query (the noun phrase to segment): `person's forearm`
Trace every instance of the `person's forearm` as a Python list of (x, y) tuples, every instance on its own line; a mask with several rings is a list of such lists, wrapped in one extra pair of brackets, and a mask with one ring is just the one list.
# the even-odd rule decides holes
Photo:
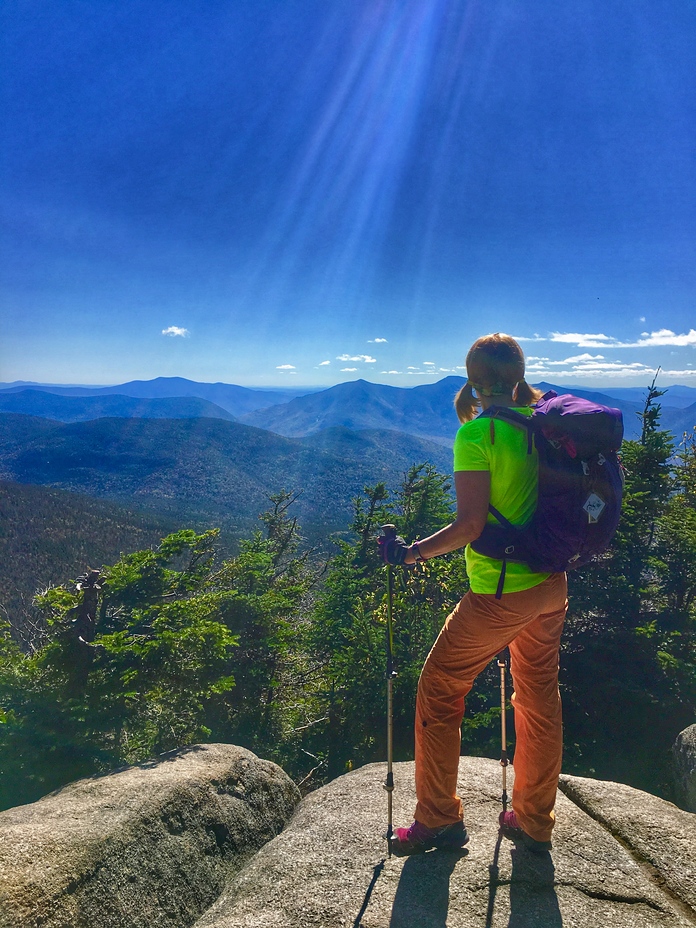
[(432, 535), (411, 545), (405, 560), (405, 564), (412, 564), (416, 561), (415, 550), (416, 544), (422, 558), (426, 560), (463, 547), (478, 538), (484, 526), (471, 520), (455, 520), (455, 521)]

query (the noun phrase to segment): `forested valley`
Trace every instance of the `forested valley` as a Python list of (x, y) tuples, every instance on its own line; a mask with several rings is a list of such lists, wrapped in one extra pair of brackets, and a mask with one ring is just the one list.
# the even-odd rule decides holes
[[(154, 544), (95, 571), (75, 562), (75, 581), (38, 592), (32, 613), (8, 614), (0, 636), (0, 808), (31, 801), (73, 779), (103, 772), (191, 743), (223, 741), (239, 744), (280, 763), (306, 792), (351, 768), (386, 757), (386, 586), (375, 540), (381, 523), (393, 522), (407, 540), (433, 532), (452, 518), (450, 480), (429, 463), (410, 467), (399, 486), (371, 485), (353, 502), (352, 535), (336, 540), (331, 557), (307, 545), (293, 510), (296, 488), (273, 494), (258, 531), (248, 535), (234, 556), (220, 557), (218, 530), (178, 529)], [(566, 772), (622, 781), (671, 799), (669, 748), (676, 734), (696, 718), (696, 443), (692, 433), (676, 444), (660, 424), (659, 391), (651, 389), (643, 412), (641, 437), (622, 446), (626, 482), (622, 523), (610, 550), (599, 561), (569, 575), (570, 604), (561, 657), (561, 684), (564, 703)], [(397, 569), (394, 609), (395, 685), (395, 759), (411, 759), (415, 694), (420, 667), (447, 614), (467, 589), (463, 552), (456, 552), (415, 569)], [(498, 669), (493, 665), (479, 678), (468, 702), (462, 733), (462, 753), (499, 757)]]

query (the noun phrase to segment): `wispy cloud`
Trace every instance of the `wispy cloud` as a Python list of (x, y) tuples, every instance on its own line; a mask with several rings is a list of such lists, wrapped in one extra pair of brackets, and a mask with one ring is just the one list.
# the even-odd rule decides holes
[(601, 333), (595, 334), (571, 333), (565, 333), (553, 332), (550, 337), (550, 341), (558, 343), (568, 344), (572, 344), (578, 347), (608, 347), (613, 345), (617, 341)]
[(436, 366), (435, 362), (429, 361), (424, 361), (423, 364), (425, 366), (429, 366), (434, 367)]
[(368, 343), (374, 344), (387, 343), (387, 339), (385, 338), (376, 338), (374, 339), (370, 339), (369, 338)]
[(527, 358), (528, 362), (532, 364), (538, 364), (552, 366), (562, 366), (572, 364), (581, 364), (605, 359), (603, 355), (598, 355), (594, 356), (586, 353), (561, 360), (552, 361), (547, 358)]
[(327, 360), (320, 362), (319, 366), (326, 366), (331, 364), (330, 360)]
[(655, 370), (649, 368), (639, 369), (632, 367), (622, 368), (618, 367), (611, 370), (596, 369), (592, 370), (562, 369), (529, 371), (527, 376), (535, 381), (549, 379), (555, 382), (566, 380), (594, 380), (598, 382), (606, 381), (608, 376), (614, 379), (634, 378), (641, 375), (651, 380)]
[(668, 329), (661, 329), (650, 333), (643, 332), (638, 340), (630, 341), (625, 341), (600, 333), (551, 333), (550, 341), (559, 343), (572, 344), (578, 347), (597, 348), (632, 348), (655, 347), (696, 347), (696, 330), (692, 329), (687, 333), (678, 334)]
[(356, 372), (358, 369), (354, 367), (349, 367), (351, 368), (345, 368), (341, 369), (341, 372)]
[(380, 372), (383, 374), (392, 375), (397, 375), (402, 373), (401, 371), (393, 370), (385, 370)]
[(285, 371), (295, 370), (295, 365), (289, 364), (285, 364), (281, 365), (279, 365), (275, 368), (278, 370)]
[(641, 362), (621, 363), (623, 362), (604, 362), (589, 362), (580, 364), (576, 366), (576, 370), (581, 371), (606, 371), (634, 369), (640, 371), (652, 370), (652, 367)]
[[(635, 345), (635, 347), (661, 346), (690, 347), (696, 347), (696, 330), (692, 329), (687, 333), (679, 335), (668, 329), (662, 329), (651, 333), (641, 333), (641, 338)], [(626, 345), (626, 347), (634, 347), (633, 345)]]
[(162, 330), (161, 334), (166, 336), (175, 337), (189, 337), (190, 333), (188, 329), (181, 327), (172, 325)]
[(606, 360), (601, 356), (594, 356), (588, 355), (557, 362), (552, 362), (542, 359), (533, 361), (527, 365), (528, 376), (537, 380), (547, 378), (557, 381), (567, 379), (575, 380), (580, 379), (600, 382), (609, 378), (613, 380), (639, 377), (652, 378), (655, 372), (655, 367), (641, 362), (623, 362), (619, 360)]
[(570, 364), (589, 361), (604, 360), (604, 356), (600, 354), (594, 356), (587, 353), (584, 354), (573, 356), (566, 359), (560, 362), (552, 362), (555, 363), (559, 363)]
[(342, 354), (344, 355), (337, 356), (337, 360), (345, 362), (347, 361), (369, 363), (376, 363), (376, 359), (368, 355), (359, 355), (351, 356), (347, 354)]
[[(608, 362), (604, 361), (600, 362), (588, 362), (572, 365), (567, 365), (569, 370), (575, 373), (608, 372), (632, 370), (636, 372), (649, 371), (654, 369), (652, 367), (641, 362)], [(555, 362), (549, 364), (535, 363), (528, 366), (527, 370), (531, 372), (546, 371), (552, 373), (559, 374), (559, 371), (553, 371), (549, 370)]]

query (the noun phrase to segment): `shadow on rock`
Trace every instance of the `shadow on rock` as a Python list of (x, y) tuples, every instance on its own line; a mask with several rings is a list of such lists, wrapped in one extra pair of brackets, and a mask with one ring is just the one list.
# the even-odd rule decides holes
[(465, 848), (460, 851), (440, 851), (417, 855), (408, 858), (404, 864), (394, 900), (391, 917), (389, 924), (390, 928), (446, 928), (450, 896), (450, 877), (458, 861), (468, 853)]
[(361, 928), (362, 918), (366, 911), (371, 899), (372, 893), (379, 877), (383, 870), (385, 863), (384, 857), (374, 868), (372, 878), (367, 890), (360, 910), (355, 920), (353, 928)]
[(507, 928), (560, 928), (563, 924), (555, 888), (555, 869), (550, 852), (539, 855), (532, 854), (520, 847), (515, 847), (511, 850), (512, 866), (510, 889), (510, 919)]
[[(512, 868), (509, 883), (509, 894), (510, 916), (507, 928), (562, 928), (563, 924), (555, 888), (555, 869), (549, 851), (541, 855), (532, 854), (522, 847), (514, 846), (511, 851)], [(495, 847), (494, 857), (489, 867), (489, 894), (485, 928), (492, 928), (496, 903), (497, 890), (499, 886), (506, 884), (509, 880), (500, 880), (499, 861), (503, 836), (499, 834)]]

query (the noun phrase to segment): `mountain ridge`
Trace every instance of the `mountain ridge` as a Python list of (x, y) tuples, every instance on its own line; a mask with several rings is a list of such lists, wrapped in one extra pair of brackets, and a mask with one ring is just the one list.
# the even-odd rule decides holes
[(0, 395), (27, 390), (71, 397), (103, 396), (116, 394), (143, 399), (159, 399), (177, 397), (194, 397), (214, 403), (235, 417), (258, 408), (288, 401), (297, 394), (294, 390), (279, 392), (272, 390), (254, 389), (221, 382), (207, 383), (193, 381), (180, 377), (158, 377), (148, 381), (136, 380), (113, 386), (92, 387), (88, 386), (35, 384), (0, 384)]
[(106, 417), (133, 418), (216, 418), (231, 420), (235, 418), (230, 412), (207, 400), (196, 397), (135, 398), (120, 394), (106, 394), (102, 396), (67, 396), (36, 390), (23, 390), (0, 393), (0, 411), (36, 416), (65, 422), (86, 421)]
[[(450, 446), (459, 424), (453, 405), (454, 396), (465, 381), (464, 377), (450, 376), (434, 383), (405, 388), (374, 384), (363, 380), (344, 382), (319, 393), (297, 397), (288, 403), (253, 412), (239, 418), (241, 422), (270, 430), (287, 437), (304, 438), (325, 429), (339, 426), (355, 429), (392, 429)], [(620, 399), (599, 391), (576, 388), (575, 394), (601, 404), (620, 408), (623, 414), (626, 439), (637, 439), (640, 435), (641, 428), (638, 416), (645, 404), (627, 399)], [(696, 403), (685, 408), (663, 406), (661, 424), (678, 438), (682, 432), (690, 430), (696, 422)], [(545, 392), (551, 389), (560, 394), (569, 392), (569, 388), (541, 381), (537, 386)]]
[[(453, 397), (465, 380), (461, 376), (449, 376), (433, 383), (404, 387), (375, 383), (362, 379), (343, 382), (324, 389), (303, 388), (284, 391), (253, 389), (225, 383), (206, 384), (178, 377), (160, 378), (107, 387), (86, 387), (17, 383), (0, 385), (0, 409), (50, 416), (50, 402), (30, 397), (54, 395), (67, 398), (119, 396), (161, 401), (196, 397), (215, 406), (201, 408), (201, 415), (225, 417), (215, 407), (247, 424), (289, 437), (306, 437), (323, 429), (337, 428), (394, 430), (449, 446), (459, 424), (452, 408)], [(640, 437), (640, 424), (636, 415), (643, 407), (647, 388), (571, 387), (542, 382), (538, 385), (543, 389), (553, 388), (559, 393), (571, 392), (622, 409), (627, 439)], [(676, 385), (663, 388), (666, 394), (661, 398), (662, 425), (678, 439), (683, 432), (691, 430), (696, 420), (696, 388)], [(70, 411), (67, 406), (56, 416), (65, 421), (86, 420), (91, 413)], [(130, 414), (123, 398), (120, 409), (103, 407), (98, 414)], [(187, 416), (196, 409), (180, 406), (174, 416)], [(9, 397), (20, 393), (24, 398), (22, 407), (13, 404)], [(674, 390), (674, 402), (670, 403), (670, 390)], [(153, 416), (161, 417), (153, 407)]]
[(430, 460), (439, 470), (451, 470), (451, 452), (439, 445), (395, 432), (338, 433), (330, 438), (330, 447), (322, 447), (322, 439), (297, 440), (237, 422), (218, 419), (130, 419), (104, 418), (71, 424), (2, 412), (0, 416), (0, 477), (20, 483), (49, 486), (124, 503), (170, 516), (174, 514), (221, 527), (238, 536), (257, 525), (257, 515), (268, 507), (268, 495), (285, 489), (302, 493), (294, 508), (301, 524), (308, 532), (323, 535), (346, 530), (351, 516), (351, 499), (363, 492), (363, 487), (381, 480), (394, 487), (412, 464)]

